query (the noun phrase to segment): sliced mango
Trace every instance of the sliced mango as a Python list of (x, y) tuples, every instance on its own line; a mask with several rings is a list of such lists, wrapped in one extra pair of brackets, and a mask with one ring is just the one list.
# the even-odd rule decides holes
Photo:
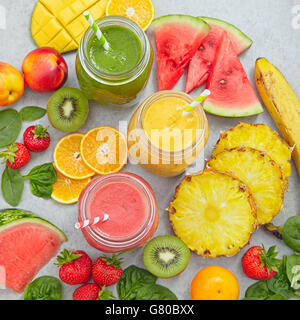
[(108, 0), (39, 0), (36, 5), (33, 11), (31, 25), (31, 34), (38, 47), (52, 47), (61, 53), (71, 51), (77, 49), (84, 33), (89, 26), (89, 25), (82, 13), (86, 10), (89, 11), (95, 20), (99, 19), (104, 16)]

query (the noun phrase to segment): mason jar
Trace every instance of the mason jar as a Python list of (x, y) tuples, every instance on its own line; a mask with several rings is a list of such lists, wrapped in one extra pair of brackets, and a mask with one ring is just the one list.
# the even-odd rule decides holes
[[(139, 107), (133, 115), (129, 123), (127, 136), (128, 142), (129, 154), (133, 162), (137, 164), (146, 170), (156, 175), (167, 177), (171, 177), (179, 175), (185, 171), (187, 167), (191, 165), (196, 159), (199, 156), (207, 142), (209, 134), (209, 128), (207, 119), (202, 107), (196, 108), (193, 112), (198, 121), (197, 128), (197, 134), (193, 142), (188, 145), (174, 151), (161, 148), (154, 144), (153, 143), (145, 131), (144, 124), (144, 119), (147, 112), (151, 105), (164, 99), (173, 98), (179, 98), (187, 105), (191, 103), (194, 99), (189, 95), (178, 91), (170, 90), (168, 91), (162, 91), (155, 93), (146, 99)], [(162, 117), (162, 114), (158, 113), (158, 117)]]
[(82, 91), (88, 99), (104, 106), (115, 107), (130, 107), (136, 105), (139, 101), (140, 95), (146, 84), (149, 78), (153, 62), (153, 50), (150, 42), (144, 31), (133, 21), (124, 17), (118, 16), (108, 16), (95, 21), (100, 29), (111, 26), (120, 26), (132, 32), (140, 42), (141, 51), (140, 58), (136, 65), (130, 70), (124, 73), (108, 73), (102, 72), (90, 61), (88, 50), (88, 45), (91, 38), (94, 34), (91, 28), (86, 31), (80, 43), (76, 58), (76, 72), (79, 84)]

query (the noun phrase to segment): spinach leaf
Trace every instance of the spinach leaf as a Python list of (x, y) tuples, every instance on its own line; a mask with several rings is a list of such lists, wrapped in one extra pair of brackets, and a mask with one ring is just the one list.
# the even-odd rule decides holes
[(50, 198), (53, 191), (53, 184), (44, 185), (35, 183), (34, 181), (30, 181), (30, 185), (32, 194), (36, 196), (41, 198), (48, 199)]
[(267, 283), (267, 281), (258, 281), (249, 287), (246, 292), (244, 300), (266, 300), (273, 294), (269, 289)]
[(167, 288), (163, 286), (155, 284), (147, 284), (149, 285), (144, 285), (137, 291), (136, 295), (135, 300), (178, 300), (178, 299), (174, 293), (172, 292)]
[(5, 201), (12, 206), (17, 206), (19, 203), (21, 199), (24, 187), (24, 179), (18, 170), (11, 169), (7, 165), (2, 175), (1, 186), (2, 194)]
[(40, 107), (32, 106), (28, 106), (21, 109), (20, 113), (22, 120), (27, 121), (32, 121), (37, 120), (43, 117), (46, 113), (46, 109)]
[(12, 109), (5, 109), (7, 110), (0, 111), (0, 147), (4, 147), (14, 142), (18, 136), (22, 126), (22, 120), (20, 115), (16, 110)]
[(120, 300), (135, 300), (137, 296), (137, 292), (144, 286), (148, 284), (155, 284), (157, 278), (146, 270), (137, 267), (132, 265), (125, 269), (121, 278), (117, 285), (117, 290)]
[(50, 276), (43, 276), (34, 280), (34, 281), (27, 285), (24, 291), (24, 300), (62, 300), (62, 285), (60, 280), (54, 277)]
[(283, 227), (282, 234), (283, 240), (286, 244), (288, 246), (293, 250), (297, 252), (300, 252), (300, 216), (294, 216), (289, 218), (286, 222)]
[(286, 269), (286, 273), (289, 280), (292, 284), (292, 281), (294, 277), (294, 273), (292, 271), (293, 267), (297, 266), (297, 264), (300, 268), (300, 255), (294, 254), (287, 258)]
[(279, 266), (279, 270), (276, 274), (275, 276), (268, 280), (267, 281), (268, 289), (278, 295), (285, 297), (286, 299), (290, 299), (294, 296), (295, 292), (293, 288), (291, 288), (290, 282), (287, 276), (286, 271), (286, 264), (287, 258), (288, 257), (284, 256)]
[(40, 165), (33, 168), (25, 178), (27, 178), (32, 182), (39, 185), (51, 185), (55, 183), (57, 179), (57, 175), (52, 163), (45, 163), (47, 164)]

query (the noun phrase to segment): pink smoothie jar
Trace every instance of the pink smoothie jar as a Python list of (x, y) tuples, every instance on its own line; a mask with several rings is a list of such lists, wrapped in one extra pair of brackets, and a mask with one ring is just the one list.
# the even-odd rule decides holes
[(159, 218), (156, 200), (154, 193), (150, 185), (143, 179), (135, 174), (122, 172), (118, 173), (102, 176), (92, 180), (81, 193), (78, 206), (79, 210), (78, 220), (81, 221), (96, 217), (105, 213), (109, 215), (109, 220), (81, 229), (85, 238), (90, 245), (99, 250), (104, 252), (113, 253), (134, 249), (143, 245), (151, 238), (157, 229)]

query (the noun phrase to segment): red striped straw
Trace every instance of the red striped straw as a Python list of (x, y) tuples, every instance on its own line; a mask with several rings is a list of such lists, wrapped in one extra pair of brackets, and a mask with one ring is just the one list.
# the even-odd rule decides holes
[(109, 219), (109, 215), (107, 214), (103, 214), (103, 215), (90, 219), (84, 220), (75, 224), (75, 228), (78, 229), (80, 229), (85, 228), (85, 227), (94, 225), (100, 222), (104, 222), (108, 220)]

